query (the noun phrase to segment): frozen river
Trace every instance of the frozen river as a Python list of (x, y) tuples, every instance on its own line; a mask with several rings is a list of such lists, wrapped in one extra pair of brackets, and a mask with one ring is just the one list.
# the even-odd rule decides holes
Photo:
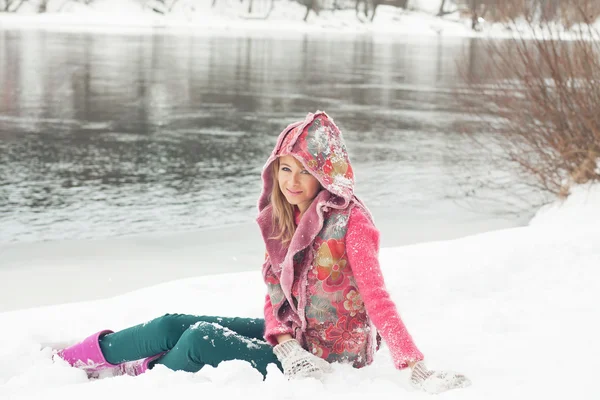
[(490, 174), (485, 156), (458, 134), (458, 126), (471, 119), (457, 103), (452, 91), (459, 83), (455, 60), (469, 47), (469, 39), (428, 38), (378, 42), (366, 36), (347, 38), (328, 34), (289, 36), (285, 38), (98, 34), (0, 30), (0, 243), (107, 237), (143, 233), (187, 231), (253, 221), (260, 185), (259, 172), (281, 129), (310, 111), (325, 110), (335, 119), (346, 137), (357, 178), (357, 192), (375, 212), (375, 217), (420, 228), (423, 240), (437, 238), (432, 234), (448, 224), (478, 223), (477, 230), (521, 224), (528, 215), (501, 200), (512, 187), (480, 196), (479, 178)]

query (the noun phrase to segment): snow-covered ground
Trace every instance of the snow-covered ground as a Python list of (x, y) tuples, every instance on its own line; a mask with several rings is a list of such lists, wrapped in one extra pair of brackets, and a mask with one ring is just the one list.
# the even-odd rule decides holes
[[(26, 3), (15, 13), (0, 13), (0, 29), (40, 29), (44, 30), (106, 33), (133, 34), (158, 32), (171, 35), (205, 35), (260, 36), (310, 34), (330, 33), (339, 35), (339, 39), (352, 39), (357, 35), (368, 34), (379, 41), (393, 41), (400, 37), (404, 40), (432, 36), (501, 38), (526, 37), (544, 37), (570, 40), (579, 36), (575, 32), (578, 26), (568, 29), (560, 25), (551, 25), (552, 32), (532, 26), (524, 20), (517, 20), (508, 27), (503, 23), (488, 21), (480, 17), (478, 31), (471, 29), (471, 18), (467, 11), (450, 1), (446, 1), (445, 12), (452, 11), (442, 17), (437, 16), (441, 0), (410, 0), (406, 10), (387, 5), (378, 6), (374, 21), (360, 11), (358, 16), (354, 8), (332, 10), (333, 1), (323, 0), (324, 7), (317, 16), (313, 10), (304, 22), (306, 7), (293, 0), (277, 0), (272, 11), (268, 0), (254, 0), (252, 13), (248, 13), (248, 0), (218, 0), (213, 8), (211, 0), (197, 1), (179, 0), (166, 15), (155, 13), (147, 4), (153, 4), (151, 0), (95, 0), (88, 5), (79, 2), (64, 0), (49, 0), (46, 13), (38, 13), (35, 1)], [(600, 30), (600, 20), (597, 20), (591, 37), (597, 40)], [(583, 26), (583, 36), (591, 33)]]
[[(190, 2), (180, 1), (167, 16), (159, 15), (135, 0), (97, 0), (88, 6), (79, 3), (60, 0), (50, 0), (47, 14), (36, 14), (34, 6), (25, 4), (16, 14), (0, 14), (0, 28), (26, 28), (68, 31), (124, 32), (155, 32), (158, 27), (164, 33), (181, 34), (246, 34), (250, 33), (267, 35), (303, 32), (308, 33), (328, 32), (339, 33), (343, 37), (351, 37), (356, 34), (372, 33), (383, 39), (399, 35), (421, 36), (425, 35), (464, 36), (475, 36), (479, 34), (471, 30), (469, 18), (456, 12), (441, 18), (436, 17), (441, 0), (410, 0), (408, 11), (389, 6), (379, 6), (373, 23), (363, 15), (358, 18), (354, 9), (332, 11), (323, 9), (318, 16), (312, 11), (304, 23), (305, 7), (291, 0), (280, 0), (275, 2), (275, 7), (266, 19), (270, 3), (266, 1), (255, 1), (253, 13), (248, 14), (248, 2), (236, 0), (218, 0), (214, 8), (210, 0)], [(502, 26), (483, 23), (486, 35), (505, 36), (509, 34)], [(454, 9), (452, 2), (448, 2), (447, 9)]]
[[(91, 239), (70, 239), (0, 244), (0, 312), (47, 305), (93, 300), (119, 295), (138, 289), (172, 280), (222, 273), (253, 271), (262, 264), (264, 254), (262, 250), (263, 243), (255, 223), (245, 223), (183, 232), (164, 232)], [(419, 210), (399, 206), (371, 208), (382, 234), (382, 247), (394, 247), (430, 241), (452, 239), (486, 231), (514, 227), (526, 222), (509, 218), (496, 218), (462, 210), (449, 201)], [(53, 290), (46, 290), (50, 281)], [(95, 275), (93, 281), (89, 280), (89, 275)], [(44, 296), (37, 296), (40, 291), (44, 292)]]
[[(600, 280), (600, 186), (579, 186), (565, 203), (547, 206), (525, 227), (495, 231), (459, 239), (384, 248), (380, 256), (388, 287), (417, 343), (425, 354), (431, 367), (455, 369), (468, 375), (474, 383), (470, 388), (441, 395), (448, 399), (598, 399), (600, 391), (596, 381), (597, 361), (600, 357), (599, 327)], [(287, 382), (277, 370), (271, 371), (265, 381), (244, 362), (227, 362), (215, 369), (206, 367), (197, 374), (170, 371), (159, 367), (140, 377), (117, 377), (88, 382), (83, 372), (51, 359), (51, 346), (65, 345), (102, 328), (120, 329), (169, 312), (250, 316), (261, 316), (264, 287), (257, 267), (255, 271), (213, 275), (175, 281), (100, 300), (0, 313), (0, 399), (71, 399), (142, 398), (147, 399), (182, 398), (306, 399), (310, 397), (364, 399), (431, 398), (425, 394), (412, 391), (407, 383), (407, 373), (395, 371), (385, 346), (379, 353), (373, 366), (360, 370), (338, 365), (324, 383), (315, 381)], [(175, 248), (169, 252), (156, 251), (150, 270), (175, 268), (180, 262), (189, 263), (186, 253)], [(34, 295), (40, 303), (55, 290), (68, 290), (69, 273), (65, 271), (64, 277), (48, 272), (47, 286), (38, 288)], [(224, 253), (215, 255), (215, 268), (226, 270), (235, 266), (235, 261)], [(99, 263), (96, 271), (88, 272), (90, 285), (102, 278), (106, 265)], [(179, 243), (179, 249), (192, 245), (200, 236)], [(1, 270), (0, 280), (5, 282), (7, 271)], [(94, 263), (94, 255), (89, 255), (87, 262)], [(107, 246), (103, 251), (109, 253), (114, 249)], [(57, 252), (52, 263), (61, 258)]]

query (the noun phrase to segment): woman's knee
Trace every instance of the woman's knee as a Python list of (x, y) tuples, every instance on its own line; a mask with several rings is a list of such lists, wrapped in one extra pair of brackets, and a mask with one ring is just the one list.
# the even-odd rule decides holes
[(218, 327), (211, 323), (207, 322), (198, 322), (190, 327), (181, 335), (176, 347), (187, 349), (190, 353), (200, 355), (210, 349), (218, 346), (218, 345), (226, 335), (222, 327)]
[(168, 348), (169, 349), (173, 348), (180, 339), (182, 335), (190, 326), (188, 316), (181, 314), (166, 314), (147, 323), (152, 324), (153, 328), (156, 332), (156, 334), (164, 339)]
[(262, 373), (266, 375), (266, 365), (271, 362), (277, 362), (270, 345), (266, 343), (262, 344), (250, 338), (242, 336), (231, 330), (216, 323), (202, 321), (193, 325), (183, 333), (174, 350), (179, 354), (183, 354), (196, 365), (204, 364), (216, 367), (222, 362), (235, 359), (247, 361)]

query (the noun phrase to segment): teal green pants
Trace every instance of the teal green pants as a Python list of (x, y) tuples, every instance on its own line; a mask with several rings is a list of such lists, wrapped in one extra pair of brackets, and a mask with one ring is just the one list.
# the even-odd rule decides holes
[(281, 365), (273, 354), (272, 346), (263, 340), (264, 320), (260, 319), (216, 317), (178, 314), (168, 314), (147, 322), (102, 337), (99, 342), (103, 354), (108, 362), (115, 364), (151, 357), (163, 353), (150, 367), (161, 364), (173, 370), (181, 370), (191, 372), (197, 372), (205, 365), (217, 366), (221, 361), (236, 360), (246, 360), (265, 377), (267, 364), (273, 363), (281, 370)]

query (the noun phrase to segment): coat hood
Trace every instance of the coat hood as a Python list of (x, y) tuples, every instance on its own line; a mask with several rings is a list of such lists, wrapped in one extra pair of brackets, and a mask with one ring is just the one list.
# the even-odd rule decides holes
[(341, 131), (327, 114), (321, 111), (315, 113), (309, 113), (305, 119), (291, 124), (284, 129), (278, 138), (277, 143), (262, 172), (263, 189), (258, 204), (259, 212), (263, 211), (270, 203), (270, 197), (273, 184), (272, 170), (271, 165), (280, 156), (290, 155), (296, 158), (320, 183), (322, 187), (332, 195), (329, 202), (330, 207), (344, 209), (354, 200), (354, 176), (353, 172)]

